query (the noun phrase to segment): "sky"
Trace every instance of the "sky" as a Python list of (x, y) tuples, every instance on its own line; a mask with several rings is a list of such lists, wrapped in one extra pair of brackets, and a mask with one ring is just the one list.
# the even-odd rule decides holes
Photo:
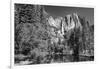
[(94, 8), (80, 7), (76, 7), (62, 6), (54, 6), (46, 5), (44, 6), (46, 11), (46, 12), (55, 18), (56, 17), (60, 17), (58, 16), (64, 17), (69, 14), (76, 13), (81, 16), (86, 18), (87, 22), (88, 20), (90, 24), (94, 24)]

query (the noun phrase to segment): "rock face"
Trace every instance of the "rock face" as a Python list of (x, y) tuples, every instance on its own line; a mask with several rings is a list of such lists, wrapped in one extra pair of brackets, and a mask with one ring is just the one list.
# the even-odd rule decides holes
[(51, 27), (52, 32), (50, 32), (53, 36), (54, 34), (56, 38), (60, 38), (60, 37), (64, 39), (65, 32), (71, 31), (75, 29), (79, 29), (81, 31), (82, 30), (82, 26), (80, 22), (77, 14), (76, 13), (72, 13), (74, 14), (66, 15), (64, 18), (60, 17), (54, 19), (51, 15), (47, 20), (49, 20), (47, 22), (52, 28)]
[[(46, 63), (57, 62), (76, 61), (80, 61), (80, 60), (79, 56), (82, 55), (94, 56), (94, 25), (92, 26), (90, 26), (88, 22), (85, 19), (85, 18), (80, 17), (78, 14), (74, 13), (66, 15), (64, 16), (66, 17), (59, 17), (55, 18), (55, 19), (46, 12), (44, 6), (37, 5), (23, 4), (15, 4), (15, 40), (15, 55), (17, 55), (21, 54), (25, 56), (25, 59), (22, 60), (26, 60), (26, 59), (33, 62), (33, 64)], [(15, 57), (15, 63), (17, 63), (21, 61), (18, 57)], [(70, 57), (67, 56), (69, 55)]]

